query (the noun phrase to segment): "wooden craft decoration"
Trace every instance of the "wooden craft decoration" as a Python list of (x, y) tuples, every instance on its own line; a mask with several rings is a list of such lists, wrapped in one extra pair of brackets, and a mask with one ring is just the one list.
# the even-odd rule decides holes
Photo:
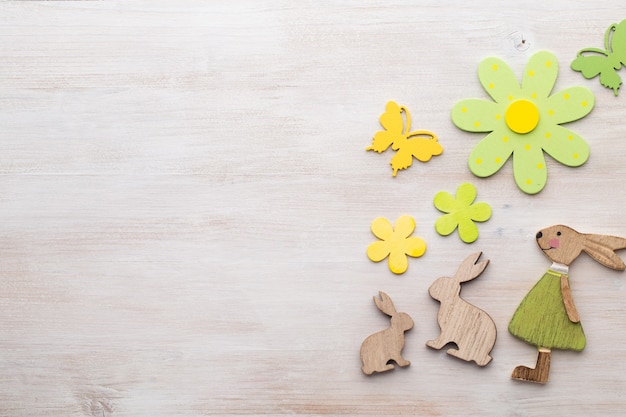
[(573, 70), (581, 72), (586, 79), (591, 79), (599, 75), (599, 80), (602, 85), (613, 90), (615, 96), (618, 96), (618, 90), (622, 83), (621, 77), (616, 72), (621, 69), (622, 64), (626, 65), (626, 20), (622, 20), (619, 24), (614, 23), (605, 31), (604, 50), (597, 48), (585, 48), (579, 51), (576, 58), (572, 61), (571, 66)]
[(375, 219), (371, 225), (371, 232), (379, 239), (369, 245), (366, 252), (369, 259), (375, 262), (379, 262), (388, 257), (388, 265), (391, 271), (396, 274), (402, 274), (408, 269), (408, 261), (407, 256), (414, 257), (420, 257), (426, 252), (426, 243), (422, 238), (415, 236), (411, 236), (415, 229), (415, 221), (412, 216), (405, 215), (398, 218), (394, 227), (386, 218), (380, 217)]
[(490, 205), (484, 202), (474, 202), (476, 198), (477, 192), (475, 186), (470, 183), (463, 183), (456, 189), (456, 197), (445, 191), (441, 191), (436, 194), (434, 198), (434, 204), (437, 209), (445, 214), (438, 219), (435, 224), (435, 228), (438, 233), (443, 236), (451, 235), (458, 226), (458, 233), (462, 241), (466, 243), (472, 243), (478, 239), (478, 228), (474, 222), (485, 222), (491, 217), (492, 211)]
[(548, 173), (544, 153), (562, 164), (572, 167), (580, 166), (588, 160), (589, 146), (582, 137), (562, 125), (585, 117), (594, 107), (594, 94), (586, 87), (574, 86), (551, 94), (558, 72), (558, 62), (554, 54), (542, 50), (534, 54), (525, 67), (521, 85), (511, 68), (503, 61), (494, 57), (487, 58), (479, 64), (478, 75), (483, 88), (493, 100), (467, 99), (455, 104), (451, 112), (453, 123), (462, 130), (473, 132), (491, 132), (474, 147), (469, 157), (469, 167), (472, 173), (479, 177), (488, 177), (499, 171), (512, 156), (515, 182), (522, 191), (528, 194), (537, 194), (546, 186)]
[(388, 362), (394, 361), (398, 366), (403, 367), (410, 365), (410, 362), (402, 357), (402, 350), (405, 343), (404, 332), (409, 330), (413, 327), (414, 323), (411, 317), (405, 312), (397, 312), (390, 297), (385, 293), (380, 291), (380, 298), (373, 297), (375, 303), (379, 310), (391, 317), (391, 322), (388, 328), (368, 336), (363, 342), (360, 349), (360, 356), (363, 364), (362, 370), (365, 374), (369, 375), (375, 372), (382, 372), (394, 369), (394, 365)]
[(549, 374), (551, 349), (566, 349), (581, 351), (586, 346), (586, 340), (577, 310), (572, 297), (569, 281), (569, 265), (584, 251), (602, 265), (615, 270), (625, 270), (626, 265), (613, 251), (626, 248), (626, 239), (620, 237), (592, 234), (582, 234), (567, 226), (555, 225), (539, 231), (536, 236), (538, 246), (553, 264), (543, 276), (524, 298), (515, 312), (507, 328), (511, 334), (537, 347), (539, 351), (535, 368), (517, 366), (512, 373), (512, 379), (542, 383), (547, 383)]
[(477, 252), (467, 257), (462, 263), (454, 277), (440, 277), (430, 286), (429, 291), (430, 296), (441, 303), (437, 318), (441, 331), (438, 339), (426, 341), (426, 345), (435, 349), (440, 349), (450, 342), (456, 344), (457, 348), (451, 348), (447, 350), (448, 354), (466, 361), (473, 361), (480, 366), (485, 366), (492, 360), (490, 353), (495, 343), (497, 330), (494, 322), (486, 312), (469, 303), (460, 297), (461, 283), (469, 281), (478, 277), (488, 265), (489, 260), (477, 262), (483, 252)]
[[(398, 170), (405, 169), (411, 166), (413, 157), (423, 162), (429, 161), (432, 156), (440, 155), (443, 151), (442, 147), (438, 142), (438, 138), (434, 133), (424, 130), (411, 131), (411, 117), (409, 112), (404, 106), (400, 106), (393, 101), (389, 101), (386, 105), (386, 110), (380, 117), (380, 122), (384, 129), (375, 134), (372, 145), (366, 148), (367, 151), (373, 150), (380, 153), (386, 150), (390, 147), (397, 152), (392, 158), (390, 163), (392, 167), (394, 178)], [(402, 118), (404, 113), (406, 121)]]

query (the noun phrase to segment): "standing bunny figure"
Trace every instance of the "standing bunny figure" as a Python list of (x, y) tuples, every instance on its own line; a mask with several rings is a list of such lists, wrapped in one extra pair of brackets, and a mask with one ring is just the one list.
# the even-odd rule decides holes
[(477, 262), (482, 253), (478, 252), (466, 257), (453, 278), (445, 277), (438, 278), (429, 288), (429, 295), (441, 303), (437, 318), (441, 331), (438, 339), (426, 341), (426, 345), (435, 349), (440, 349), (450, 342), (457, 344), (457, 349), (448, 349), (447, 353), (458, 358), (468, 361), (474, 361), (480, 366), (485, 366), (493, 359), (489, 354), (494, 346), (496, 338), (496, 327), (492, 319), (487, 313), (464, 300), (460, 297), (461, 283), (474, 279), (480, 275), (488, 265), (489, 260)]
[(568, 275), (569, 265), (584, 251), (602, 265), (617, 270), (626, 270), (626, 265), (613, 251), (626, 248), (626, 239), (620, 237), (592, 234), (581, 234), (569, 227), (561, 225), (555, 225), (539, 231), (535, 236), (540, 249), (554, 263), (524, 298), (515, 312), (508, 326), (509, 333), (537, 347), (539, 351), (535, 369), (518, 365), (511, 374), (513, 379), (542, 383), (547, 383), (549, 374), (551, 349), (568, 349), (580, 351), (585, 347), (586, 340), (571, 293)]
[(402, 367), (410, 365), (410, 362), (404, 359), (401, 353), (405, 343), (404, 332), (411, 329), (414, 323), (411, 317), (406, 313), (402, 312), (398, 313), (395, 308), (391, 299), (386, 293), (380, 291), (380, 299), (374, 296), (374, 301), (379, 310), (391, 317), (391, 324), (388, 328), (368, 336), (363, 342), (360, 349), (360, 354), (363, 365), (362, 370), (365, 374), (369, 375), (375, 372), (383, 372), (389, 370), (394, 369), (394, 365), (388, 362), (393, 361)]

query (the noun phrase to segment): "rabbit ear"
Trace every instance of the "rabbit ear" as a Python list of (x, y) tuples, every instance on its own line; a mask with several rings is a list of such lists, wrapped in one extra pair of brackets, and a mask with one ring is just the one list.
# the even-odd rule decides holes
[(613, 251), (626, 248), (626, 239), (620, 237), (604, 235), (590, 234), (584, 234), (584, 241), (583, 250), (591, 256), (595, 260), (605, 266), (617, 270), (622, 270), (626, 269), (626, 264)]
[(373, 298), (376, 305), (382, 312), (390, 316), (393, 316), (397, 314), (397, 312), (390, 297), (385, 293), (379, 290), (380, 299), (375, 296)]
[(479, 262), (477, 262), (483, 252), (478, 252), (468, 256), (462, 263), (458, 270), (455, 274), (454, 279), (460, 283), (468, 281), (473, 279), (479, 276), (484, 270), (487, 266), (490, 260), (486, 260)]

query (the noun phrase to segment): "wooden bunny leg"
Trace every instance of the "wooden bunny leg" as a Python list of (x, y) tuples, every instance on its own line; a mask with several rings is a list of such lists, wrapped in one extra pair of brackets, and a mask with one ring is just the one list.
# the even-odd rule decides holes
[(470, 361), (474, 358), (463, 349), (461, 348), (455, 349), (455, 348), (451, 348), (446, 351), (446, 353), (450, 355), (469, 362)]
[(540, 348), (539, 350), (536, 367), (534, 369), (524, 366), (519, 366), (515, 368), (512, 374), (513, 379), (539, 383), (546, 383), (548, 379), (550, 367), (550, 349), (544, 348)]
[(493, 358), (487, 354), (482, 354), (481, 356), (477, 356), (476, 352), (472, 352), (465, 349), (465, 350), (461, 348), (457, 349), (451, 348), (445, 352), (450, 355), (466, 361), (475, 361), (478, 366), (484, 366), (488, 364)]
[(449, 341), (441, 337), (441, 334), (437, 339), (433, 340), (428, 340), (426, 343), (427, 346), (436, 349), (440, 349), (448, 343), (449, 343)]
[(398, 366), (403, 367), (408, 366), (410, 365), (410, 361), (407, 360), (402, 357), (403, 356), (398, 355), (397, 357), (392, 358), (397, 364)]
[(385, 372), (385, 371), (394, 369), (394, 365), (392, 364), (385, 364), (385, 365), (379, 368), (372, 369), (364, 365), (361, 369), (366, 375), (370, 375), (376, 372)]

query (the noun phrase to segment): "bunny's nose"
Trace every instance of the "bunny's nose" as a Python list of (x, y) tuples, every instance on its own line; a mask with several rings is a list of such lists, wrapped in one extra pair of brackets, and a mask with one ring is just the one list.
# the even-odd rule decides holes
[(542, 232), (538, 232), (536, 235), (537, 240), (538, 239), (542, 238), (543, 235)]

